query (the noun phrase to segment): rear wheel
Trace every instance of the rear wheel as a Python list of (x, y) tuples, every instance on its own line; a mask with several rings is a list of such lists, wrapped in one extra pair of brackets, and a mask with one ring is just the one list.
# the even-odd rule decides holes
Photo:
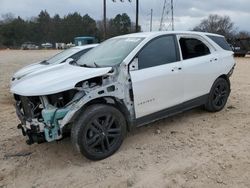
[(100, 160), (110, 156), (118, 150), (122, 143), (125, 136), (126, 130), (126, 122), (122, 113), (114, 107), (109, 105), (97, 104), (98, 105), (93, 105), (87, 108), (75, 123), (71, 131), (71, 137), (73, 145), (85, 156), (89, 159), (94, 160)]
[(222, 110), (225, 106), (227, 102), (227, 100), (230, 94), (230, 85), (228, 81), (223, 78), (218, 78), (213, 85), (211, 90), (209, 96), (208, 100), (205, 106), (206, 110), (210, 111), (211, 112), (217, 112)]

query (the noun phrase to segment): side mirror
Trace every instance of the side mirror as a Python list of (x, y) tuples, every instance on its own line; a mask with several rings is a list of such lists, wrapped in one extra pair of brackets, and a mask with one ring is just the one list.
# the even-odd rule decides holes
[(131, 71), (135, 71), (138, 70), (138, 65), (139, 61), (138, 58), (134, 58), (134, 59), (129, 66), (129, 70)]

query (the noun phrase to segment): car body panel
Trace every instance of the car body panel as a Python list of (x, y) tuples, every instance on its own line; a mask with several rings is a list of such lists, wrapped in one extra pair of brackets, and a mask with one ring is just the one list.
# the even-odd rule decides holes
[(44, 72), (43, 71), (39, 73), (26, 76), (19, 82), (11, 87), (11, 92), (19, 95), (26, 96), (40, 96), (53, 94), (68, 90), (73, 89), (78, 82), (83, 81), (87, 79), (103, 75), (108, 73), (112, 68), (109, 67), (105, 68), (88, 68), (70, 65), (71, 64), (63, 64), (63, 65), (52, 68)]
[(39, 70), (50, 66), (43, 64), (40, 63), (42, 62), (36, 62), (38, 63), (34, 63), (24, 67), (17, 71), (13, 76), (13, 78), (18, 79), (22, 78), (22, 77), (27, 75), (28, 74), (37, 70)]
[(235, 62), (233, 58), (233, 52), (224, 50), (222, 49), (205, 35), (201, 37), (201, 36), (187, 34), (183, 34), (178, 36), (178, 38), (183, 37), (189, 37), (200, 40), (209, 47), (211, 54), (203, 56), (189, 59), (185, 60), (182, 60), (183, 72), (182, 70), (184, 81), (183, 79), (184, 93), (184, 101), (188, 101), (200, 96), (208, 94), (215, 80), (222, 75), (227, 75), (232, 68), (234, 66)]
[(69, 54), (67, 55), (69, 56), (65, 56), (50, 64), (43, 64), (42, 61), (35, 63), (32, 64), (24, 67), (19, 70), (15, 73), (14, 72), (13, 78), (11, 82), (11, 85), (18, 80), (27, 75), (33, 72), (38, 71), (42, 69), (48, 70), (50, 68), (55, 65), (65, 62), (65, 60), (69, 58), (75, 54), (79, 53), (81, 51), (93, 48), (99, 45), (97, 44), (90, 44), (92, 45), (87, 45), (83, 46), (71, 47), (75, 49), (75, 51)]
[[(181, 58), (181, 62), (157, 66), (144, 70), (133, 71), (129, 72), (131, 76), (135, 102), (134, 103), (136, 118), (140, 118), (150, 114), (182, 103), (208, 94), (215, 80), (222, 75), (227, 75), (235, 64), (232, 54), (234, 53), (232, 52), (224, 50), (214, 42), (207, 37), (207, 33), (187, 32), (174, 32), (179, 40), (179, 37), (185, 37), (197, 39), (203, 42), (210, 50), (211, 54), (204, 56), (183, 60), (179, 42), (178, 42)], [(141, 46), (136, 49), (129, 55), (125, 61), (129, 62), (133, 59), (141, 48), (147, 43), (156, 37), (158, 37), (159, 32), (152, 34), (151, 33), (145, 34), (141, 33), (134, 36), (149, 36), (149, 38), (142, 42)], [(182, 69), (181, 71), (175, 70), (174, 73), (169, 71), (177, 67)], [(220, 36), (215, 34), (209, 34), (211, 35)], [(173, 32), (167, 32), (171, 34)]]
[(150, 114), (179, 104), (183, 102), (183, 77), (181, 71), (175, 68), (178, 67), (182, 67), (181, 62), (177, 62), (145, 69), (133, 71), (130, 72), (132, 82), (134, 97), (134, 104), (135, 108), (136, 118), (139, 118)]

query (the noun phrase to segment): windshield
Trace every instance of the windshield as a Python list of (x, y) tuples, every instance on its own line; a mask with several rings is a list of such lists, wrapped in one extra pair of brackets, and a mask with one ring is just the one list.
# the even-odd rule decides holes
[(80, 58), (78, 62), (76, 63), (82, 66), (100, 67), (104, 67), (117, 65), (121, 63), (134, 48), (138, 46), (138, 44), (145, 38), (140, 38), (130, 37), (128, 38), (116, 38), (110, 39), (104, 42), (97, 47), (93, 49)]
[(68, 58), (72, 55), (80, 51), (79, 50), (78, 48), (71, 48), (66, 50), (65, 50), (57, 54), (51, 58), (43, 62), (43, 63), (48, 64), (60, 63), (64, 60)]

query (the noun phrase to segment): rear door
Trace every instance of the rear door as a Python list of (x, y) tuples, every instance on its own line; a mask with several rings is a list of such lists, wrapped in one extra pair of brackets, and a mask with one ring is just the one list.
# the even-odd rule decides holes
[(184, 81), (184, 101), (188, 101), (202, 96), (208, 94), (215, 79), (218, 73), (218, 55), (216, 55), (214, 47), (204, 39), (200, 36), (192, 35), (179, 35), (178, 38), (182, 56), (183, 73)]
[(132, 82), (136, 118), (142, 117), (182, 103), (183, 101), (183, 88), (182, 65), (179, 54), (178, 46), (175, 35), (169, 35), (156, 38), (152, 40), (147, 44), (141, 50), (136, 57), (138, 60), (138, 70), (130, 71)]

